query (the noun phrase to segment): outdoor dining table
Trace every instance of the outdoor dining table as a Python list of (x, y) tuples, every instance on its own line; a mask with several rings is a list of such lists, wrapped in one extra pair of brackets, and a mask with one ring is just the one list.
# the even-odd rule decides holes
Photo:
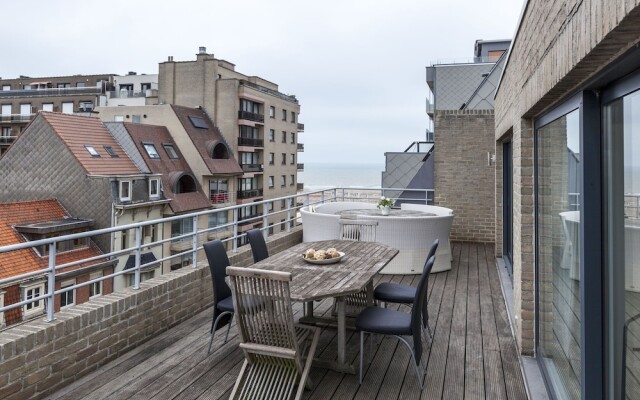
[[(398, 254), (398, 250), (379, 243), (337, 240), (301, 243), (254, 264), (253, 268), (290, 272), (293, 276), (290, 285), (290, 294), (292, 301), (306, 303), (306, 316), (299, 321), (310, 323), (318, 321), (313, 315), (313, 301), (329, 298), (335, 298), (336, 302), (338, 347), (337, 352), (337, 362), (322, 360), (314, 361), (315, 365), (332, 369), (340, 372), (355, 373), (355, 367), (346, 362), (346, 317), (344, 297), (368, 289), (368, 293), (372, 296), (373, 277), (383, 268)], [(316, 250), (333, 248), (345, 254), (338, 263), (322, 265), (311, 264), (303, 259), (303, 255), (306, 250), (312, 248)]]

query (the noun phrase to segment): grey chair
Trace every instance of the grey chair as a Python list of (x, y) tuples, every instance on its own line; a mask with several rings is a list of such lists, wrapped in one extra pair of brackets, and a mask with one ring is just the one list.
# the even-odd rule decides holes
[(234, 314), (234, 308), (231, 290), (225, 280), (226, 276), (226, 267), (230, 265), (226, 250), (220, 240), (213, 240), (203, 244), (203, 246), (208, 262), (211, 274), (213, 289), (213, 317), (211, 329), (211, 336), (208, 351), (210, 354), (215, 332), (221, 323), (227, 323), (228, 325), (224, 343), (227, 342), (232, 319)]
[[(389, 282), (385, 282), (376, 286), (373, 293), (373, 296), (375, 300), (386, 303), (397, 303), (411, 305), (414, 301), (416, 290), (416, 288), (412, 286)], [(427, 271), (427, 263), (430, 258), (434, 257), (440, 241), (437, 238), (432, 244), (429, 253), (428, 253), (422, 275), (427, 275), (426, 279), (428, 284), (428, 275), (431, 270)], [(426, 328), (430, 336), (432, 335), (431, 329), (429, 325), (428, 308), (427, 310), (426, 299), (423, 305), (423, 313), (422, 317), (423, 321), (423, 327)]]
[(250, 230), (246, 233), (249, 243), (251, 247), (254, 260), (256, 263), (260, 261), (269, 257), (268, 249), (262, 233), (260, 229), (255, 228)]
[[(424, 388), (424, 376), (427, 368), (422, 368), (422, 347), (423, 349), (421, 323), (423, 306), (428, 284), (428, 273), (423, 273), (415, 294), (411, 313), (407, 313), (380, 307), (368, 307), (359, 314), (355, 321), (356, 330), (360, 331), (360, 365), (359, 382), (362, 383), (364, 364), (364, 336), (365, 332), (369, 333), (394, 336), (399, 340), (409, 349), (416, 372), (420, 388)], [(425, 269), (430, 271), (435, 260), (435, 255), (427, 261)], [(403, 336), (413, 336), (413, 346), (411, 346)]]

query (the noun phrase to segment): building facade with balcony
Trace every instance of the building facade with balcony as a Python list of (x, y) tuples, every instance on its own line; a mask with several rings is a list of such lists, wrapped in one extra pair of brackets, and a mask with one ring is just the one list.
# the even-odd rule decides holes
[[(165, 205), (170, 201), (162, 194), (160, 183), (161, 175), (152, 173), (140, 163), (136, 164), (98, 118), (57, 113), (41, 112), (0, 160), (2, 202), (18, 202), (56, 198), (74, 217), (94, 219), (96, 229), (120, 226), (136, 222), (162, 218)], [(124, 230), (92, 238), (97, 246), (105, 253), (129, 249), (135, 246), (135, 239), (130, 232)], [(149, 243), (159, 236), (160, 231), (150, 228), (142, 231), (141, 243)], [(131, 284), (131, 279), (125, 275), (114, 277), (114, 289), (118, 290)], [(116, 272), (125, 270), (130, 256), (128, 252), (117, 256)], [(158, 264), (152, 264), (145, 278), (160, 273)], [(151, 249), (154, 259), (162, 259), (162, 247)]]
[(157, 104), (158, 74), (139, 74), (132, 71), (125, 75), (119, 75), (113, 76), (113, 84), (110, 91), (106, 91), (106, 100), (102, 106), (112, 107), (123, 106), (136, 106)]
[(105, 95), (112, 87), (114, 74), (106, 74), (102, 75), (81, 75), (54, 77), (39, 77), (35, 78), (23, 76), (13, 79), (0, 79), (0, 157), (39, 111), (60, 112), (69, 114), (78, 113), (91, 113), (95, 107), (105, 103)]
[[(304, 125), (299, 122), (300, 106), (296, 97), (280, 93), (278, 85), (256, 76), (248, 76), (235, 71), (235, 65), (227, 61), (215, 58), (213, 54), (208, 54), (205, 48), (201, 48), (194, 61), (175, 62), (172, 58), (166, 62), (160, 63), (158, 83), (158, 103), (174, 104), (189, 107), (201, 107), (220, 130), (246, 174), (238, 180), (238, 200), (243, 203), (295, 194), (298, 189), (298, 134), (304, 130)], [(272, 204), (275, 210), (282, 210), (286, 207), (280, 201), (276, 201)], [(268, 217), (271, 223), (278, 221), (279, 215)]]
[(640, 155), (638, 120), (640, 116), (640, 7), (637, 2), (595, 1), (570, 2), (528, 0), (525, 4), (495, 97), (496, 209), (496, 249), (504, 260), (511, 260), (513, 287), (506, 295), (513, 298), (516, 339), (521, 353), (534, 356), (542, 371), (551, 398), (590, 399), (640, 399), (639, 351), (640, 325), (640, 267), (637, 202), (639, 194), (637, 160)]

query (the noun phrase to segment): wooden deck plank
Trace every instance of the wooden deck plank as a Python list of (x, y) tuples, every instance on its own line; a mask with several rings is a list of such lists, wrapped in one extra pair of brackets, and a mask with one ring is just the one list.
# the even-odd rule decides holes
[[(403, 400), (423, 398), (434, 399), (462, 398), (473, 399), (515, 399), (526, 398), (516, 347), (509, 327), (493, 254), (493, 246), (474, 243), (453, 243), (452, 252), (454, 259), (451, 271), (434, 274), (430, 277), (428, 290), (430, 321), (434, 334), (433, 341), (427, 344), (423, 356), (428, 365), (425, 389), (420, 392), (408, 350), (394, 338), (387, 337), (375, 345), (369, 356), (363, 386), (358, 385), (358, 375), (347, 375), (320, 368), (312, 368), (310, 375), (315, 387), (303, 394), (303, 399), (380, 399)], [(230, 342), (207, 355), (211, 314), (208, 310), (155, 338), (51, 396), (56, 399), (86, 398), (184, 400), (214, 400), (228, 398), (244, 358), (237, 345), (239, 338), (234, 324), (230, 333)], [(337, 357), (335, 328), (323, 328), (316, 355), (331, 360)], [(359, 333), (347, 331), (347, 361), (358, 363)], [(416, 286), (419, 275), (382, 275), (375, 278), (375, 283), (390, 281)], [(314, 302), (314, 315), (327, 316), (331, 315), (332, 301)], [(217, 333), (214, 346), (222, 344), (225, 335), (223, 329)], [(294, 304), (296, 317), (302, 314), (302, 304)], [(388, 305), (392, 307), (409, 313), (407, 306)]]

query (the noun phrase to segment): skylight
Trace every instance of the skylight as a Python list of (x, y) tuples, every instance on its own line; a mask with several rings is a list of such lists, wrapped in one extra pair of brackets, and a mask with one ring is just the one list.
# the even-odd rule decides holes
[(153, 144), (149, 143), (143, 143), (143, 145), (150, 158), (155, 159), (159, 159), (160, 157), (159, 153), (158, 153), (156, 148)]
[(113, 158), (119, 158), (119, 155), (115, 152), (111, 146), (106, 146), (105, 144), (104, 148), (107, 153)]
[(93, 146), (85, 145), (85, 147), (92, 157), (100, 157), (100, 156)]
[(202, 117), (193, 116), (189, 116), (189, 118), (194, 127), (201, 129), (208, 129), (208, 126), (205, 121)]
[(173, 145), (169, 144), (163, 144), (163, 146), (170, 159), (178, 159), (178, 156)]

